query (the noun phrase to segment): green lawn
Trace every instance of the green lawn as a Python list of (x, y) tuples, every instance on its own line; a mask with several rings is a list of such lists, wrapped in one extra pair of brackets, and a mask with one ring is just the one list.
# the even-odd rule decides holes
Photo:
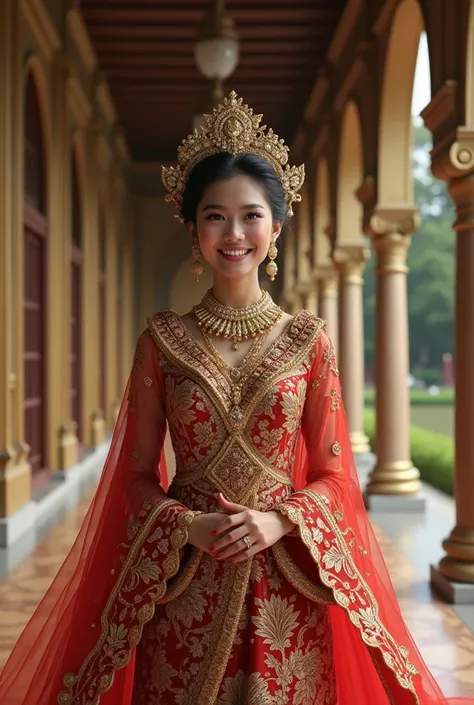
[[(411, 406), (436, 406), (434, 407), (445, 406), (452, 407), (454, 403), (454, 389), (444, 389), (436, 396), (430, 395), (427, 390), (416, 389), (410, 391), (410, 398)], [(373, 404), (375, 396), (375, 390), (371, 388), (365, 390), (365, 404), (369, 407)]]
[(454, 410), (453, 406), (411, 406), (411, 423), (415, 425), (447, 436), (453, 439), (454, 431)]

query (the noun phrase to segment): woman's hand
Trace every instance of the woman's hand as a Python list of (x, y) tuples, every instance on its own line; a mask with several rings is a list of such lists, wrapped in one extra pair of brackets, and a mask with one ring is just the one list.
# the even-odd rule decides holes
[(217, 532), (220, 531), (223, 523), (227, 518), (225, 514), (214, 512), (206, 514), (197, 514), (192, 521), (188, 528), (188, 543), (207, 553), (214, 555), (210, 548), (214, 542), (214, 538)]
[[(270, 547), (293, 529), (294, 525), (288, 518), (275, 511), (263, 512), (249, 509), (244, 506), (232, 503), (219, 494), (218, 500), (221, 507), (232, 514), (223, 517), (223, 521), (218, 527), (216, 531), (217, 538), (211, 547), (211, 552), (218, 559), (227, 559), (234, 564), (247, 560), (259, 552)], [(244, 540), (244, 537), (248, 537), (248, 546)]]

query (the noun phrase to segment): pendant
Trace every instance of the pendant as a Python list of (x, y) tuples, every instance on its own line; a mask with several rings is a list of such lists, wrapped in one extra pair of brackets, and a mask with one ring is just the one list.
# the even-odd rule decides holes
[(230, 413), (231, 414), (229, 414), (232, 421), (237, 422), (241, 422), (243, 419), (243, 413), (240, 407), (236, 405), (231, 408)]
[(239, 341), (236, 339), (234, 339), (232, 346), (232, 350), (237, 351), (240, 349), (240, 341)]

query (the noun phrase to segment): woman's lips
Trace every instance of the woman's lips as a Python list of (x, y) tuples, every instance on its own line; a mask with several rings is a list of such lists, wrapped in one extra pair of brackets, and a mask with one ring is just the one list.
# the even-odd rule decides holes
[(224, 249), (218, 250), (221, 256), (225, 259), (230, 262), (239, 262), (244, 260), (245, 258), (252, 250), (247, 248), (228, 248)]

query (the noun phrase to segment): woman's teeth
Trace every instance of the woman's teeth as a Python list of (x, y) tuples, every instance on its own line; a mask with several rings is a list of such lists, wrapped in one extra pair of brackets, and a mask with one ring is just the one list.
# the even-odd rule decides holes
[(237, 250), (233, 249), (234, 250), (223, 250), (221, 251), (224, 255), (229, 256), (236, 256), (234, 257), (242, 256), (246, 255), (249, 251), (248, 249)]

